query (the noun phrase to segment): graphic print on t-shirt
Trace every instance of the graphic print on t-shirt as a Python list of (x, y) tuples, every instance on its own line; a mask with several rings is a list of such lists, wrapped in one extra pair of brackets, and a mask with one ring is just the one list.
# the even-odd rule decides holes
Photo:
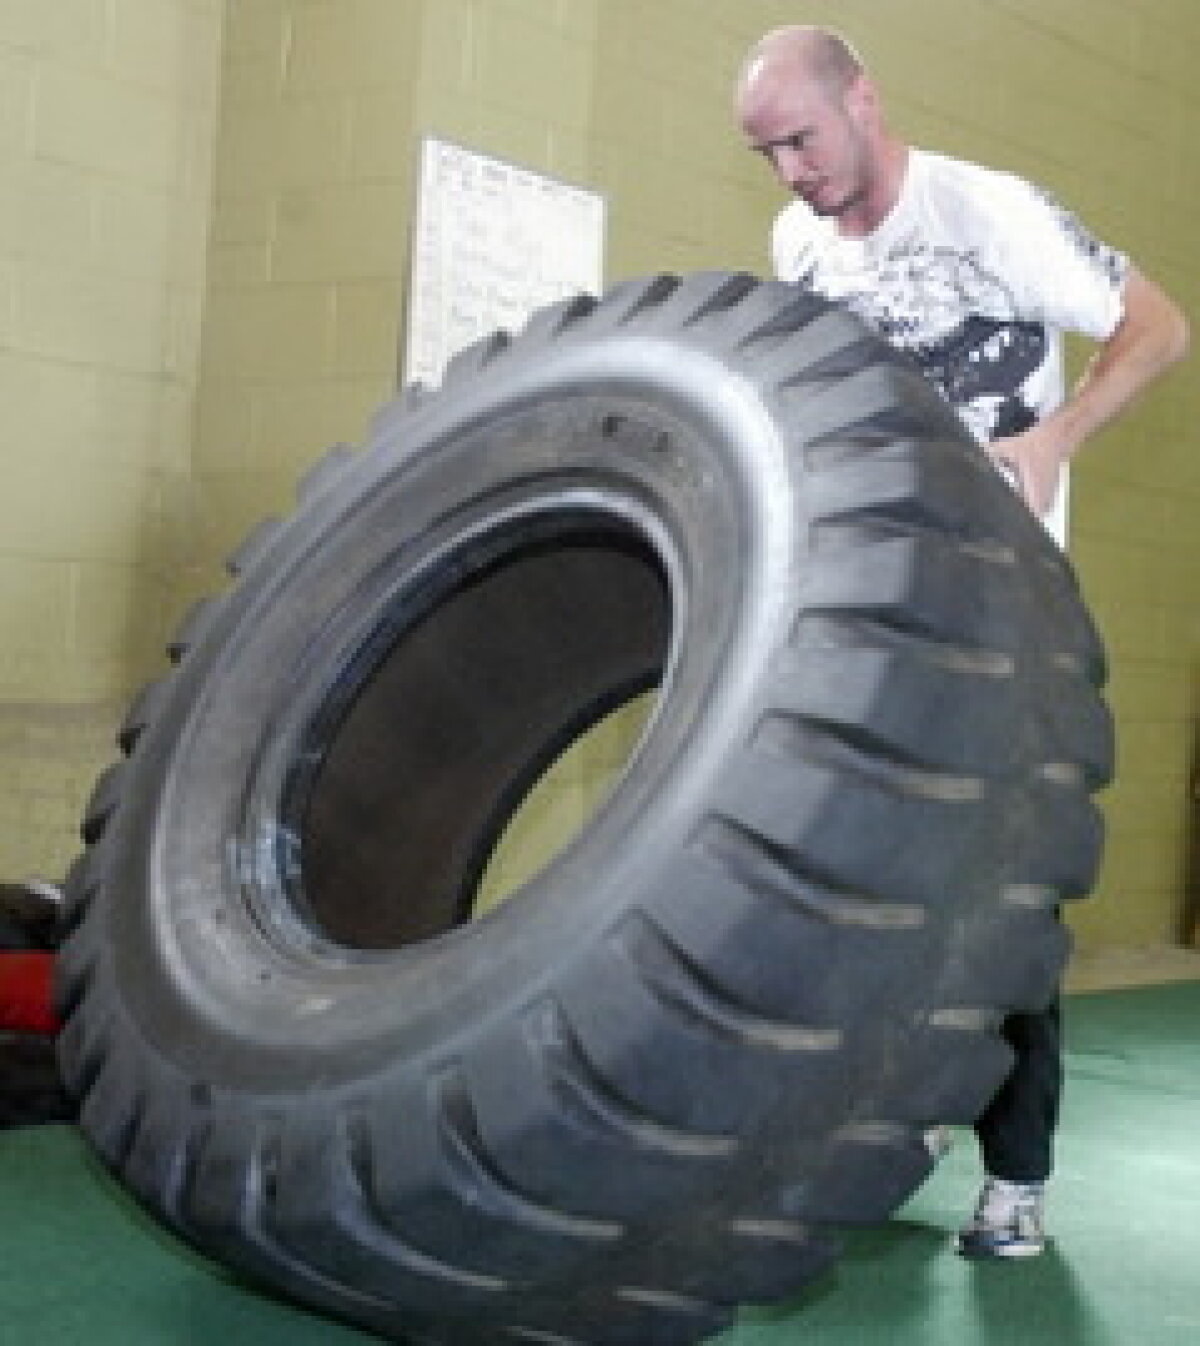
[(1113, 290), (1119, 290), (1124, 280), (1129, 260), (1098, 238), (1075, 214), (1057, 200), (1051, 193), (1035, 188), (1035, 193), (1045, 205), (1072, 245), (1094, 270)]
[(1037, 412), (1021, 398), (1021, 390), (1029, 378), (1040, 368), (1047, 356), (1046, 330), (1037, 323), (1013, 321), (1007, 322), (971, 317), (946, 342), (916, 351), (924, 371), (961, 415), (968, 406), (988, 415), (988, 424), (980, 430), (986, 440), (1010, 437), (1029, 428), (1037, 422)]
[(975, 252), (924, 246), (912, 239), (893, 247), (869, 269), (854, 250), (839, 250), (847, 265), (840, 267), (838, 250), (824, 264), (814, 262), (798, 277), (799, 283), (846, 303), (892, 344), (909, 352), (981, 442), (1012, 435), (1032, 426), (1038, 418), (1036, 399), (1023, 396), (1024, 388), (1048, 360), (1046, 329), (1040, 324), (995, 315), (1012, 313), (1016, 305), (1000, 279), (983, 268)]
[(1014, 176), (913, 149), (899, 200), (887, 218), (867, 238), (840, 237), (834, 220), (816, 217), (801, 200), (790, 202), (777, 221), (772, 243), (776, 274), (850, 307), (893, 345), (911, 354), (955, 409), (976, 440), (985, 443), (1020, 433), (1048, 415), (1062, 399), (1061, 332), (1070, 329), (1105, 340), (1121, 316), (1120, 294), (1128, 261), (1101, 241), (1047, 193)]

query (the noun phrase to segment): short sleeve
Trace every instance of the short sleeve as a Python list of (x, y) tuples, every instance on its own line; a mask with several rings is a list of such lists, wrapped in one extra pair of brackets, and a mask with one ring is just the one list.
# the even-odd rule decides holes
[(1021, 317), (1065, 330), (1076, 331), (1096, 340), (1107, 340), (1123, 316), (1122, 294), (1129, 267), (1128, 257), (1100, 240), (1078, 217), (1054, 199), (1050, 194), (1016, 177), (1006, 177), (1000, 212), (1001, 230), (999, 269), (1011, 291)]

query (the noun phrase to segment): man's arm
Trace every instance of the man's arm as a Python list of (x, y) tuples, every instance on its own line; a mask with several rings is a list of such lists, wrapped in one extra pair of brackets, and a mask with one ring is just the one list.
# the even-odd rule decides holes
[(1123, 317), (1109, 338), (1100, 346), (1072, 394), (1054, 413), (1026, 432), (993, 443), (992, 452), (1016, 471), (1024, 497), (1032, 511), (1040, 517), (1048, 511), (1054, 499), (1061, 469), (1089, 437), (1117, 417), (1146, 387), (1187, 353), (1190, 338), (1187, 320), (1171, 299), (1131, 264), (1122, 289)]

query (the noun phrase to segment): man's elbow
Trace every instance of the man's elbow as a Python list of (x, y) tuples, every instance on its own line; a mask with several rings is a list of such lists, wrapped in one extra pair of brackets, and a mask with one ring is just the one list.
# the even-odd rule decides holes
[(1125, 320), (1135, 343), (1141, 344), (1152, 374), (1160, 373), (1187, 357), (1190, 349), (1190, 327), (1185, 313), (1165, 290), (1135, 267), (1130, 269), (1124, 289)]
[(1170, 309), (1164, 341), (1164, 367), (1168, 367), (1181, 361), (1189, 354), (1191, 343), (1190, 326), (1187, 317), (1179, 307), (1172, 302), (1168, 301)]
[(1187, 317), (1181, 308), (1161, 287), (1142, 277), (1141, 282), (1148, 300), (1145, 311), (1155, 337), (1159, 367), (1164, 370), (1184, 359), (1190, 350), (1190, 329)]

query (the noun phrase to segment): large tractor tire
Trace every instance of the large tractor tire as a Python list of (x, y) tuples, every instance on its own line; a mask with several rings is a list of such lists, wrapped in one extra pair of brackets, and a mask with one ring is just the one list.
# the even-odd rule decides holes
[[(1055, 908), (1093, 883), (1102, 831), (1090, 793), (1110, 775), (1111, 723), (1098, 693), (1104, 658), (1068, 564), (922, 377), (845, 311), (781, 285), (708, 274), (635, 283), (543, 310), (516, 339), (497, 335), (455, 359), (437, 393), (411, 391), (380, 414), (365, 450), (335, 453), (305, 482), (295, 516), (258, 531), (231, 562), (237, 584), (191, 616), (172, 645), (172, 673), (137, 699), (119, 738), (127, 759), (98, 782), (68, 894), (77, 925), (61, 957), (62, 1064), (93, 1146), (127, 1186), (185, 1240), (262, 1284), (383, 1335), (414, 1342), (690, 1343), (722, 1328), (740, 1303), (785, 1297), (831, 1260), (838, 1227), (883, 1220), (927, 1175), (926, 1127), (974, 1120), (1007, 1074), (1002, 1018), (1048, 1002), (1067, 951)], [(628, 698), (656, 687), (654, 709), (620, 778), (581, 832), (495, 911), (473, 917), (478, 880), (508, 817), (562, 747)]]

